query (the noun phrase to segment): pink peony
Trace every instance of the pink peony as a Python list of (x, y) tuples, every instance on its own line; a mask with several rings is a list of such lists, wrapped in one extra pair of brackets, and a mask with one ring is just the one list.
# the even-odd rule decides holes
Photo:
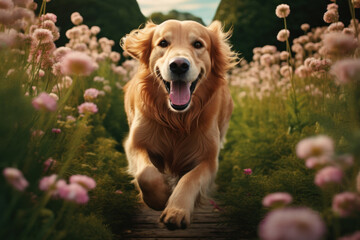
[(62, 58), (61, 63), (61, 72), (65, 75), (80, 75), (89, 76), (92, 72), (98, 68), (98, 65), (93, 61), (91, 57), (84, 53), (75, 51), (67, 54)]
[(89, 200), (88, 194), (87, 190), (80, 185), (76, 183), (72, 183), (68, 185), (64, 184), (64, 182), (62, 182), (58, 187), (58, 192), (60, 197), (68, 201), (75, 202), (79, 204), (84, 204), (88, 202)]
[(360, 80), (360, 60), (358, 59), (346, 59), (336, 62), (331, 68), (330, 73), (334, 75), (338, 84), (346, 84)]
[(297, 144), (296, 149), (296, 153), (299, 158), (304, 159), (313, 156), (317, 157), (325, 155), (332, 155), (334, 152), (334, 144), (333, 140), (329, 137), (324, 135), (317, 135), (319, 136), (310, 137), (302, 140)]
[(351, 192), (344, 192), (334, 196), (332, 206), (333, 211), (339, 215), (341, 217), (347, 217), (353, 215), (356, 211), (360, 211), (360, 199), (359, 195)]
[(252, 169), (248, 168), (246, 169), (243, 170), (243, 171), (245, 175), (251, 175), (252, 173)]
[(35, 109), (40, 110), (51, 111), (55, 111), (57, 107), (57, 101), (52, 97), (48, 94), (44, 92), (42, 92), (36, 97), (32, 100), (32, 104)]
[(98, 108), (97, 108), (96, 104), (90, 102), (86, 102), (84, 103), (79, 106), (78, 105), (78, 110), (80, 114), (84, 114), (88, 113), (93, 114), (98, 112)]
[(8, 167), (3, 170), (3, 174), (8, 183), (10, 184), (16, 189), (20, 191), (24, 191), (27, 187), (29, 184), (27, 180), (24, 177), (21, 171), (15, 168), (12, 168)]
[(275, 210), (269, 213), (265, 218), (259, 225), (259, 233), (260, 239), (265, 240), (278, 240), (282, 239), (301, 240), (321, 240), (325, 232), (325, 225), (321, 218), (320, 218), (319, 214), (310, 209), (306, 208), (283, 208), (281, 209)]
[(283, 29), (279, 31), (277, 35), (277, 40), (283, 42), (284, 42), (289, 38), (290, 34), (289, 30), (285, 29)]
[(74, 175), (69, 178), (70, 183), (76, 183), (80, 185), (86, 189), (89, 190), (94, 189), (96, 187), (96, 183), (94, 179), (85, 175)]
[(281, 4), (276, 7), (275, 13), (278, 18), (286, 18), (290, 13), (290, 9), (289, 5), (285, 4)]
[(287, 193), (283, 192), (278, 192), (276, 193), (268, 194), (263, 200), (262, 202), (263, 206), (267, 207), (271, 207), (281, 205), (287, 205), (291, 203), (292, 201), (293, 200), (291, 195)]
[(329, 184), (334, 183), (341, 183), (343, 176), (343, 171), (337, 167), (329, 166), (322, 169), (316, 174), (315, 179), (315, 184), (320, 187), (324, 187)]
[(39, 183), (39, 189), (43, 191), (52, 191), (56, 190), (56, 184), (57, 176), (56, 174), (52, 174), (52, 175), (45, 177), (42, 178)]
[(90, 88), (86, 90), (85, 89), (84, 97), (85, 101), (91, 101), (97, 98), (97, 97), (99, 93), (100, 92), (96, 89), (94, 88)]

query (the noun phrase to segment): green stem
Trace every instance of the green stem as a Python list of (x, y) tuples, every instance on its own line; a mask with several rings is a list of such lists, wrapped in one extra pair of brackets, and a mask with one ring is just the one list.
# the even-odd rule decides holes
[(40, 213), (41, 209), (45, 207), (49, 200), (51, 196), (51, 193), (46, 193), (42, 198), (40, 203), (39, 206), (38, 206), (28, 222), (27, 226), (23, 232), (20, 238), (21, 239), (28, 239), (28, 234), (34, 225)]
[(40, 239), (46, 240), (44, 239), (46, 239), (50, 236), (52, 232), (56, 227), (57, 225), (63, 217), (64, 213), (68, 206), (68, 202), (65, 201), (59, 212), (55, 222), (53, 223), (55, 224), (52, 224), (51, 228), (50, 228), (45, 232), (45, 236)]
[(358, 24), (355, 17), (355, 10), (354, 6), (352, 2), (352, 0), (348, 0), (349, 7), (351, 16), (353, 21), (355, 33), (356, 39), (358, 39)]

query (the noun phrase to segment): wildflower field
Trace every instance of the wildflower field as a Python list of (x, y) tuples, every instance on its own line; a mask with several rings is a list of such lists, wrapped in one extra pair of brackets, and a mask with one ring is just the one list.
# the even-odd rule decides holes
[[(46, 5), (52, 3), (44, 0), (38, 5), (32, 0), (0, 0), (0, 171), (0, 239), (121, 239), (123, 231), (131, 226), (131, 219), (139, 206), (137, 194), (126, 171), (127, 161), (121, 144), (129, 129), (123, 109), (123, 86), (136, 71), (138, 63), (124, 55), (120, 65), (121, 54), (111, 49), (119, 41), (96, 37), (101, 30), (98, 26), (88, 26), (80, 14), (75, 11), (71, 16), (73, 27), (65, 32), (69, 42), (64, 46), (56, 46), (54, 42), (59, 38), (56, 15), (46, 12)], [(301, 27), (305, 34), (290, 41), (291, 29), (287, 29), (286, 19), (291, 18), (291, 5), (281, 4), (274, 11), (274, 21), (284, 22), (284, 27), (275, 38), (283, 43), (283, 50), (270, 45), (254, 48), (252, 61), (242, 60), (238, 67), (229, 72), (228, 78), (235, 106), (224, 148), (219, 157), (220, 161), (215, 198), (221, 203), (221, 211), (235, 231), (232, 239), (360, 239), (360, 67), (359, 22), (356, 15), (360, 0), (349, 0), (349, 7), (352, 17), (348, 22), (340, 22), (337, 2), (332, 0), (324, 11), (325, 27), (311, 26), (305, 22)]]

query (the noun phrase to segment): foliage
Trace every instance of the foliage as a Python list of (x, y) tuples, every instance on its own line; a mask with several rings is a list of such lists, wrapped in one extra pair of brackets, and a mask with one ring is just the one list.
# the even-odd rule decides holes
[(154, 23), (159, 24), (167, 20), (172, 19), (180, 20), (181, 21), (186, 20), (190, 20), (198, 22), (203, 25), (205, 25), (201, 18), (197, 17), (190, 13), (184, 12), (180, 12), (176, 10), (172, 10), (165, 14), (164, 14), (160, 12), (156, 12), (152, 13), (149, 17)]
[[(241, 67), (234, 70), (229, 76), (235, 107), (227, 137), (227, 142), (221, 154), (218, 178), (218, 198), (225, 204), (224, 214), (235, 229), (234, 238), (257, 238), (259, 230), (258, 226), (272, 209), (261, 205), (264, 197), (273, 192), (286, 192), (292, 195), (293, 199), (291, 206), (307, 206), (319, 212), (327, 226), (327, 239), (333, 239), (353, 233), (358, 230), (360, 218), (359, 207), (349, 216), (341, 216), (334, 207), (334, 198), (342, 192), (349, 191), (359, 197), (360, 182), (355, 178), (359, 171), (359, 143), (358, 139), (359, 127), (358, 109), (359, 105), (358, 78), (356, 74), (346, 76), (352, 79), (345, 83), (342, 76), (336, 73), (334, 65), (348, 56), (331, 51), (333, 47), (323, 40), (329, 32), (336, 34), (336, 39), (343, 35), (340, 31), (327, 27), (314, 29), (295, 39), (293, 45), (298, 44), (298, 49), (287, 47), (287, 51), (278, 52), (275, 46), (266, 46), (254, 49), (253, 61), (249, 62), (243, 61)], [(301, 160), (297, 147), (302, 139), (320, 134), (330, 136), (334, 141), (337, 151), (328, 156), (327, 161), (315, 166), (308, 165), (309, 159)], [(324, 165), (336, 166), (345, 172), (341, 183), (325, 186), (314, 183)], [(354, 162), (347, 167), (341, 159), (345, 153), (353, 157)], [(318, 48), (308, 51), (306, 43), (318, 42)], [(358, 43), (356, 49), (352, 48), (351, 57), (358, 59)], [(315, 68), (310, 67), (311, 60), (323, 63)], [(349, 36), (350, 42), (358, 41), (355, 34)], [(252, 169), (252, 175), (245, 174), (244, 169)], [(281, 70), (290, 67), (290, 74)], [(290, 20), (296, 9), (291, 8)], [(316, 30), (319, 34), (319, 41), (315, 35)], [(305, 74), (299, 70), (306, 69)], [(348, 27), (354, 29), (353, 24)]]
[[(276, 40), (276, 35), (283, 23), (276, 18), (274, 11), (276, 6), (282, 3), (287, 3), (291, 4), (291, 12), (292, 18), (289, 19), (288, 26), (292, 30), (290, 34), (291, 38), (296, 37), (302, 34), (300, 27), (301, 23), (308, 23), (312, 26), (320, 26), (324, 25), (322, 17), (319, 13), (326, 9), (326, 1), (314, 1), (310, 3), (308, 0), (303, 0), (294, 2), (290, 1), (274, 0), (270, 1), (252, 0), (222, 0), (217, 9), (214, 20), (219, 20), (224, 23), (227, 29), (233, 28), (233, 33), (230, 40), (235, 50), (248, 60), (251, 60), (253, 48), (263, 46), (268, 44), (272, 45), (281, 46)], [(339, 1), (340, 9), (340, 16), (344, 19), (349, 19), (350, 14), (347, 5), (347, 1)]]
[[(102, 52), (103, 58), (95, 63), (94, 56), (85, 58), (93, 71), (90, 75), (72, 74), (65, 76), (60, 72), (54, 70), (56, 64), (64, 66), (65, 56), (60, 59), (52, 42), (38, 41), (35, 34), (36, 30), (46, 32), (41, 18), (23, 18), (28, 27), (10, 30), (6, 24), (1, 24), (0, 57), (3, 62), (0, 67), (0, 97), (2, 104), (0, 108), (0, 153), (1, 157), (0, 166), (2, 173), (0, 180), (0, 210), (2, 214), (0, 221), (0, 239), (111, 239), (128, 227), (137, 208), (137, 196), (126, 170), (126, 156), (118, 150), (127, 127), (125, 114), (122, 107), (122, 86), (124, 77), (115, 72), (117, 56), (105, 42), (106, 53), (99, 49), (93, 49), (93, 54)], [(73, 195), (63, 196), (60, 192), (59, 182), (70, 180), (73, 175), (88, 176), (95, 180), (97, 186), (93, 190), (88, 189), (89, 199), (76, 202)], [(16, 188), (16, 176), (6, 174), (5, 170), (11, 168), (19, 169), (27, 183), (23, 189)], [(41, 190), (41, 181), (53, 174), (57, 175), (56, 182)], [(80, 105), (85, 102), (96, 107), (96, 111), (80, 112)], [(88, 89), (92, 89), (97, 93), (95, 97), (85, 95)], [(45, 0), (40, 9), (41, 17), (45, 16)], [(77, 50), (69, 48), (66, 50), (82, 56)], [(52, 93), (46, 98), (39, 99), (43, 93)], [(50, 34), (55, 39), (56, 29)], [(78, 188), (85, 189), (84, 185), (77, 184)], [(24, 11), (28, 11), (25, 7), (19, 6)], [(93, 35), (93, 40), (97, 42), (97, 38)], [(110, 60), (115, 54), (116, 60)]]

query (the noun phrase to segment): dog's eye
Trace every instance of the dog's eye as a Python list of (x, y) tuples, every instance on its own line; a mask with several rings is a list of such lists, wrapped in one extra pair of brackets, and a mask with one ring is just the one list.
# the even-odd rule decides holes
[(193, 44), (193, 46), (197, 49), (199, 49), (203, 47), (203, 44), (199, 41), (195, 41)]
[(160, 41), (160, 43), (158, 45), (163, 48), (165, 48), (170, 44), (165, 40), (164, 40)]

